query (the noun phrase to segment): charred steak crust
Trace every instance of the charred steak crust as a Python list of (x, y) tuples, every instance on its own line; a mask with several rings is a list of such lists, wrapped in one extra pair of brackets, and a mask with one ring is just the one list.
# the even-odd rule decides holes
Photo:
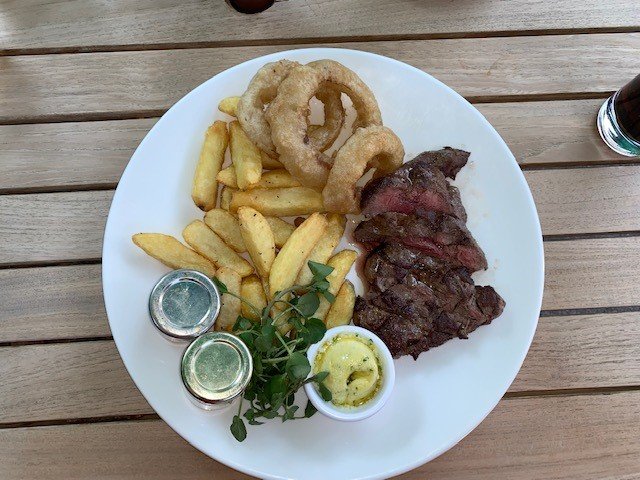
[(502, 313), (506, 303), (491, 286), (475, 286), (470, 272), (487, 268), (486, 257), (465, 225), (466, 214), (457, 188), (449, 184), (445, 177), (454, 178), (469, 159), (468, 152), (447, 147), (439, 151), (423, 153), (391, 174), (374, 180), (364, 188), (361, 199), (362, 212), (370, 218), (360, 223), (354, 232), (355, 239), (371, 249), (364, 263), (363, 274), (369, 285), (367, 296), (355, 299), (354, 324), (374, 331), (389, 348), (393, 356), (411, 355), (416, 359), (422, 352), (438, 346), (453, 338), (465, 338), (480, 326), (488, 324)]
[(475, 286), (467, 268), (453, 266), (445, 261), (431, 257), (423, 251), (398, 244), (381, 244), (366, 257), (363, 272), (370, 287), (366, 298), (358, 297), (354, 314), (354, 324), (373, 331), (387, 344), (393, 356), (411, 355), (416, 359), (421, 352), (440, 345), (453, 338), (465, 338), (480, 326), (488, 324), (502, 313), (506, 302), (489, 286)]
[(361, 210), (364, 215), (371, 216), (385, 212), (414, 213), (418, 214), (435, 211), (451, 214), (466, 222), (466, 214), (457, 188), (449, 184), (445, 177), (453, 178), (466, 163), (469, 156), (468, 152), (447, 147), (437, 152), (424, 152), (398, 169), (392, 174), (373, 180), (366, 185), (362, 192), (361, 199)]
[(434, 257), (446, 260), (455, 266), (463, 266), (472, 271), (483, 270), (487, 268), (487, 261), (484, 254), (474, 239), (463, 221), (458, 218), (437, 212), (428, 212), (422, 215), (388, 212), (377, 215), (370, 219), (362, 222), (357, 226), (354, 232), (354, 237), (357, 241), (370, 246), (375, 246), (385, 242), (393, 241), (422, 250)]
[(467, 151), (456, 149), (449, 147), (445, 147), (439, 151), (424, 152), (416, 158), (422, 157), (423, 155), (428, 157), (430, 163), (440, 169), (446, 177), (454, 179), (459, 172), (466, 164), (470, 155)]
[[(405, 306), (401, 309), (395, 310), (390, 306), (407, 291), (387, 290), (385, 293), (365, 299), (358, 297), (354, 311), (354, 324), (373, 331), (380, 337), (389, 348), (394, 358), (406, 355), (411, 355), (416, 359), (422, 352), (438, 346), (455, 337), (466, 339), (468, 335), (482, 325), (489, 324), (497, 316), (485, 316), (481, 318), (475, 318), (466, 315), (465, 307), (460, 307), (462, 311), (455, 310), (451, 312), (444, 311), (437, 308), (431, 308), (416, 298), (412, 302), (399, 304)], [(500, 313), (504, 302), (499, 305)], [(490, 287), (475, 287), (479, 288), (492, 288)], [(496, 297), (498, 295), (491, 289)]]
[(428, 269), (420, 271), (405, 269), (389, 262), (377, 252), (367, 258), (367, 268), (377, 264), (376, 281), (366, 298), (359, 297), (354, 312), (354, 324), (374, 331), (389, 347), (394, 358), (410, 353), (415, 359), (420, 353), (456, 337), (464, 339), (481, 325), (488, 324), (502, 313), (504, 302), (491, 286), (475, 286), (467, 271), (462, 268), (435, 273)]

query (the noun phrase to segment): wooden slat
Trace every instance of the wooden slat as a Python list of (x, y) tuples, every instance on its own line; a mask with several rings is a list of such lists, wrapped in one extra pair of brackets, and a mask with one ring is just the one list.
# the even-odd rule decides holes
[[(0, 77), (0, 122), (20, 122), (48, 119), (58, 119), (76, 115), (108, 116), (164, 110), (190, 90), (215, 74), (242, 61), (268, 53), (285, 50), (290, 47), (270, 46), (156, 51), (10, 57), (3, 58), (3, 73)], [(486, 99), (497, 96), (597, 92), (614, 91), (637, 74), (635, 64), (627, 59), (640, 56), (640, 35), (636, 34), (587, 35), (378, 42), (333, 45), (380, 53), (406, 62), (427, 71), (468, 97)]]
[[(104, 309), (99, 276), (99, 266), (91, 265), (80, 266), (10, 269), (0, 272), (0, 289), (3, 293), (3, 300), (0, 304), (0, 342), (29, 341), (107, 336), (110, 332), (103, 313)], [(636, 281), (640, 274), (640, 268), (632, 259), (640, 257), (640, 237), (629, 237), (546, 242), (545, 246), (546, 256), (546, 283), (542, 309), (549, 310), (637, 305), (639, 300)], [(33, 288), (34, 280), (37, 286)]]
[(640, 237), (610, 238), (547, 242), (545, 246), (545, 288), (542, 309), (565, 309), (638, 305), (640, 301), (637, 279), (640, 275), (640, 264), (635, 259), (640, 258)]
[[(478, 480), (542, 478), (552, 480), (575, 478), (589, 480), (637, 478), (640, 474), (640, 444), (637, 440), (637, 433), (640, 428), (640, 392), (629, 392), (610, 395), (601, 395), (511, 399), (502, 401), (483, 423), (457, 446), (437, 459), (399, 478), (406, 479), (439, 479)], [(160, 420), (10, 429), (0, 430), (0, 470), (6, 480), (30, 478), (67, 479), (95, 478), (216, 479), (246, 478), (196, 451)]]
[(115, 185), (135, 149), (157, 119), (134, 120), (0, 126), (0, 190), (51, 189)]
[(112, 415), (150, 413), (154, 412), (139, 392), (126, 372), (113, 341), (102, 341), (9, 347), (0, 347), (0, 372), (2, 395), (0, 399), (0, 423), (12, 422), (95, 417)]
[(624, 166), (616, 167), (547, 170), (524, 172), (534, 197), (544, 235), (610, 232), (640, 230), (640, 166)]
[(83, 265), (77, 266), (0, 270), (0, 294), (2, 298), (0, 302), (0, 343), (10, 342), (69, 339), (101, 337), (110, 335), (103, 304), (100, 265)]
[(498, 131), (510, 148), (521, 165), (596, 163), (635, 161), (631, 158), (619, 155), (607, 147), (601, 139), (595, 126), (595, 119), (603, 99), (582, 100), (480, 104), (476, 106)]
[[(153, 413), (133, 384), (122, 364), (112, 341), (99, 341), (0, 348), (0, 377), (4, 379), (0, 387), (0, 423), (31, 421), (46, 421), (72, 418)], [(510, 392), (613, 387), (640, 385), (640, 312), (627, 313), (542, 318), (530, 352)]]
[(63, 260), (91, 259), (100, 257), (103, 231), (113, 192), (108, 191), (80, 192), (0, 196), (0, 264), (14, 264), (28, 262), (41, 262)]
[[(112, 195), (111, 191), (80, 191), (76, 192), (0, 196), (0, 265), (27, 262), (61, 261), (100, 257), (103, 228)], [(535, 171), (526, 174), (537, 202), (544, 234), (549, 235), (572, 233), (595, 233), (611, 231), (634, 231), (640, 229), (640, 166), (622, 166), (618, 167)]]
[[(110, 186), (116, 183), (133, 152), (146, 133), (158, 120), (154, 118), (134, 120), (11, 125), (0, 126), (0, 171), (4, 172), (0, 179), (0, 191), (62, 189), (96, 186)], [(615, 154), (601, 140), (594, 126), (595, 115), (603, 101), (589, 100), (478, 104), (478, 108), (502, 135), (521, 165), (566, 164), (580, 164), (634, 161), (630, 158)]]
[(632, 385), (640, 385), (640, 312), (628, 313), (544, 317), (540, 319), (534, 340), (522, 368), (508, 391), (512, 392), (609, 387)]
[(640, 23), (635, 6), (627, 0), (612, 0), (605, 2), (594, 0), (564, 0), (561, 5), (551, 1), (520, 0), (461, 3), (441, 1), (417, 2), (409, 0), (347, 0), (307, 1), (297, 0), (281, 2), (260, 15), (240, 15), (222, 2), (183, 1), (178, 4), (146, 0), (131, 2), (125, 0), (111, 1), (107, 4), (97, 1), (46, 2), (42, 0), (4, 2), (0, 10), (0, 45), (5, 49), (73, 47), (77, 46), (158, 44), (194, 42), (231, 42), (244, 41), (363, 36), (439, 34), (469, 32), (637, 27)]
[(431, 463), (405, 475), (403, 479), (471, 479), (475, 480), (512, 479), (562, 479), (579, 478), (583, 480), (608, 478), (627, 479), (637, 478), (640, 473), (640, 444), (637, 440), (637, 432), (640, 426), (639, 392), (577, 397), (515, 399), (501, 402), (493, 413), (457, 447)]

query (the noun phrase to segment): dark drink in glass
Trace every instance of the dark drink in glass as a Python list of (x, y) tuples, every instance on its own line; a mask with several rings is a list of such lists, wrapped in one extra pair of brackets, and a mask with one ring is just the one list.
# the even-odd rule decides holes
[(261, 12), (272, 6), (275, 0), (227, 0), (230, 5), (239, 12), (248, 14), (252, 14)]
[(608, 146), (618, 153), (628, 156), (640, 156), (640, 74), (638, 76), (613, 95), (603, 104), (598, 115), (598, 126), (601, 136)]

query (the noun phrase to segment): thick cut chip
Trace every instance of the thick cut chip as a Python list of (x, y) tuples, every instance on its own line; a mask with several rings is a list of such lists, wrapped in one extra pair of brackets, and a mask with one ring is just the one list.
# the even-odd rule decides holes
[(185, 240), (195, 251), (220, 267), (226, 267), (231, 268), (243, 277), (253, 273), (253, 268), (245, 259), (240, 256), (232, 249), (215, 233), (202, 221), (196, 220), (183, 229), (183, 236)]
[(269, 225), (264, 216), (254, 209), (247, 207), (242, 207), (238, 209), (238, 215), (241, 233), (248, 252), (261, 278), (268, 278), (270, 270), (275, 258), (275, 242), (273, 233)]
[(273, 297), (276, 292), (284, 290), (294, 285), (295, 280), (300, 270), (309, 254), (313, 249), (325, 231), (327, 226), (327, 221), (324, 216), (318, 213), (314, 213), (297, 228), (291, 235), (276, 257), (271, 267), (269, 278), (270, 296)]
[(216, 178), (224, 161), (224, 156), (229, 140), (226, 123), (221, 121), (216, 121), (206, 130), (204, 142), (194, 176), (192, 191), (192, 198), (195, 204), (202, 210), (207, 211), (215, 207), (217, 196), (217, 182)]
[[(215, 330), (223, 330), (230, 331), (241, 313), (241, 303), (240, 299), (228, 294), (221, 295), (221, 304), (220, 311), (215, 323)], [(221, 267), (216, 274), (216, 278), (226, 286), (227, 290), (237, 296), (241, 296), (241, 277), (235, 270), (225, 267)]]
[(132, 236), (132, 241), (149, 255), (172, 269), (190, 269), (199, 271), (210, 277), (214, 276), (216, 272), (216, 267), (212, 262), (186, 246), (172, 236), (156, 233), (139, 233)]

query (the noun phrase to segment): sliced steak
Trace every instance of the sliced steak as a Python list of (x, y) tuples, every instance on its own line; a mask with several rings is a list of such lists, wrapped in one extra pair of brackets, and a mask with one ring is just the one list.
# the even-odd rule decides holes
[[(394, 302), (395, 290), (389, 290), (382, 294), (365, 299), (361, 297), (357, 298), (354, 313), (354, 324), (370, 330), (377, 334), (389, 348), (394, 358), (406, 355), (412, 355), (415, 359), (422, 352), (438, 346), (453, 338), (467, 339), (468, 335), (482, 325), (490, 323), (497, 316), (484, 316), (479, 318), (467, 317), (465, 313), (466, 307), (449, 312), (429, 307), (428, 303), (424, 303), (420, 293), (414, 293), (412, 302), (402, 310), (394, 310), (389, 306), (389, 302)], [(501, 313), (504, 303), (501, 298), (493, 291), (494, 296), (500, 301), (495, 305)], [(414, 310), (413, 314), (407, 312), (406, 307)]]
[[(433, 295), (425, 285), (420, 288), (412, 288), (405, 285), (397, 285), (382, 293), (365, 298), (358, 297), (354, 311), (354, 324), (370, 330), (377, 334), (390, 349), (395, 358), (408, 354), (417, 358), (421, 352), (440, 345), (455, 337), (465, 339), (480, 326), (488, 324), (501, 313), (505, 303), (491, 287), (475, 287), (477, 294), (461, 299), (458, 305), (450, 312), (438, 307)], [(479, 304), (481, 300), (488, 302), (484, 305), (491, 313), (487, 315)]]
[(430, 336), (433, 330), (430, 323), (426, 319), (416, 322), (414, 318), (407, 317), (395, 314), (379, 308), (369, 302), (362, 297), (358, 297), (355, 304), (353, 321), (355, 325), (363, 327), (376, 333), (389, 349), (394, 358), (410, 353), (407, 351), (409, 346), (420, 343)]
[(354, 323), (375, 332), (389, 348), (394, 357), (410, 354), (416, 359), (422, 352), (438, 346), (455, 337), (464, 338), (480, 326), (489, 323), (503, 312), (505, 302), (491, 286), (475, 286), (470, 272), (487, 268), (486, 257), (466, 227), (466, 213), (461, 201), (458, 189), (448, 183), (447, 178), (454, 178), (467, 162), (470, 153), (448, 147), (437, 152), (425, 152), (403, 166), (393, 173), (369, 182), (361, 194), (361, 212), (370, 218), (358, 225), (354, 232), (355, 239), (370, 249), (364, 264), (363, 273), (370, 287), (366, 296), (357, 298), (354, 310)]
[[(436, 271), (441, 271), (445, 273), (452, 269), (451, 265), (435, 258), (421, 250), (414, 248), (407, 247), (395, 242), (391, 242), (380, 245), (375, 252), (381, 255), (391, 263), (405, 269), (414, 269)], [(372, 252), (369, 257), (373, 256), (374, 252)]]
[(463, 266), (472, 271), (487, 269), (486, 257), (466, 227), (465, 223), (458, 218), (437, 212), (427, 212), (423, 215), (388, 212), (376, 216), (359, 224), (354, 231), (354, 239), (370, 247), (374, 247), (382, 243), (393, 241), (422, 250), (432, 256), (449, 262), (453, 266)]
[[(367, 281), (371, 283), (372, 288), (365, 299), (360, 299), (354, 315), (354, 324), (370, 329), (384, 339), (393, 338), (394, 356), (410, 354), (416, 358), (421, 352), (439, 345), (454, 337), (463, 338), (480, 326), (489, 323), (501, 314), (504, 307), (504, 300), (490, 286), (475, 286), (466, 268), (451, 268), (443, 261), (431, 258), (423, 252), (392, 244), (382, 246), (370, 253), (365, 263), (364, 274)], [(416, 341), (417, 331), (428, 334)], [(407, 320), (413, 327), (409, 330)]]
[(422, 252), (416, 253), (411, 256), (417, 260), (415, 264), (410, 266), (404, 265), (400, 262), (394, 262), (394, 256), (406, 247), (394, 245), (384, 245), (374, 251), (367, 257), (363, 271), (365, 278), (371, 286), (373, 295), (383, 293), (397, 285), (404, 285), (420, 292), (424, 301), (426, 290), (422, 287), (429, 287), (429, 293), (435, 300), (437, 307), (452, 313), (456, 308), (463, 307), (461, 301), (473, 297), (478, 297), (478, 302), (467, 305), (469, 309), (468, 315), (479, 319), (483, 316), (499, 315), (496, 311), (501, 310), (491, 287), (479, 287), (475, 285), (467, 269), (460, 267), (451, 267), (444, 262), (436, 259), (430, 262), (426, 261), (427, 255)]
[(466, 222), (466, 213), (462, 205), (458, 189), (447, 182), (444, 171), (451, 174), (457, 173), (468, 157), (468, 152), (462, 152), (467, 155), (462, 164), (459, 155), (457, 163), (453, 161), (454, 155), (441, 155), (437, 152), (425, 152), (414, 159), (406, 163), (392, 174), (370, 181), (362, 191), (361, 200), (361, 210), (364, 215), (371, 216), (386, 212), (412, 213), (421, 214), (431, 211), (443, 212), (457, 217)]
[[(399, 244), (383, 244), (368, 255), (364, 264), (363, 274), (373, 289), (382, 292), (396, 284), (403, 283), (409, 285), (415, 285), (419, 283), (437, 287), (445, 283), (445, 279), (451, 274), (452, 268), (449, 264), (434, 258), (419, 250), (405, 247)], [(454, 271), (464, 282), (469, 283), (471, 279), (465, 268), (459, 268)]]

